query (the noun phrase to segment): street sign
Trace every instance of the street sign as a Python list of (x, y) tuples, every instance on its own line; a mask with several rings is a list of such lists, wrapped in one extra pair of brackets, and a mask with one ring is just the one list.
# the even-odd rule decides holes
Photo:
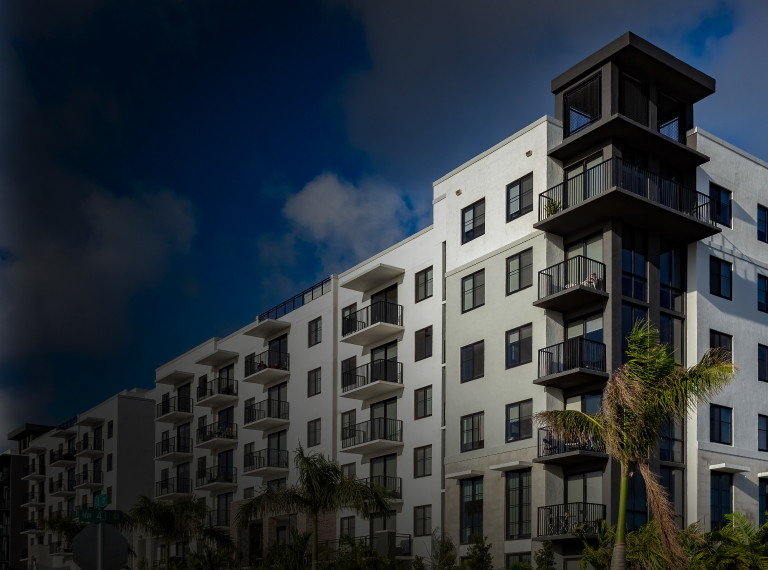
[[(76, 535), (73, 541), (73, 562), (83, 570), (120, 570), (127, 561), (130, 550), (128, 542), (119, 530), (110, 525), (95, 525), (91, 524)], [(99, 539), (99, 532), (103, 533)]]
[(96, 508), (103, 509), (107, 507), (109, 503), (108, 496), (107, 494), (100, 494), (95, 496), (94, 501), (94, 507)]
[(123, 511), (117, 510), (85, 509), (80, 509), (78, 519), (79, 517), (80, 522), (93, 523), (101, 522), (114, 524), (122, 521), (124, 515)]

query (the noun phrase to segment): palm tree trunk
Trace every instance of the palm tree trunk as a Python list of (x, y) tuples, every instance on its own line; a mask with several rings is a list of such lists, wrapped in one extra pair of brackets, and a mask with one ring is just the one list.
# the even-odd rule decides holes
[(312, 527), (313, 525), (312, 534), (312, 550), (311, 554), (312, 560), (312, 570), (317, 570), (318, 564), (318, 539), (319, 517), (319, 513), (312, 513)]
[(625, 540), (626, 534), (626, 511), (629, 483), (630, 465), (621, 463), (621, 473), (619, 498), (617, 528), (611, 560), (610, 570), (625, 570), (626, 566), (626, 544)]

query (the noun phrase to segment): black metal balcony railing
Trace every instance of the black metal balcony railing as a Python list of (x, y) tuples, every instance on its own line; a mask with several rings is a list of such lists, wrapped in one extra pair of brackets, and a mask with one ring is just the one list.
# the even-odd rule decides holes
[(244, 454), (244, 468), (249, 471), (268, 467), (272, 468), (287, 469), (289, 462), (288, 450), (279, 449), (262, 449), (257, 451)]
[(259, 322), (269, 319), (278, 319), (296, 309), (301, 307), (326, 293), (330, 292), (331, 288), (331, 279), (327, 278), (280, 304), (260, 314), (258, 318)]
[(42, 520), (25, 520), (22, 525), (22, 531), (39, 530), (44, 530), (44, 524)]
[(171, 397), (170, 399), (164, 400), (157, 404), (156, 409), (156, 418), (159, 418), (173, 412), (179, 412), (192, 413), (193, 407), (193, 402), (192, 398), (186, 397)]
[(74, 492), (75, 479), (58, 479), (54, 480), (49, 480), (49, 492), (52, 493), (64, 491), (70, 491)]
[(208, 526), (229, 527), (230, 525), (230, 513), (228, 509), (213, 509), (208, 512), (207, 520)]
[(539, 287), (538, 298), (541, 299), (575, 286), (582, 285), (595, 288), (600, 291), (606, 291), (605, 264), (589, 258), (579, 255), (545, 269), (539, 272)]
[(681, 184), (674, 180), (665, 178), (617, 158), (611, 158), (547, 190), (539, 195), (539, 222), (550, 216), (578, 205), (588, 199), (601, 194), (612, 188), (617, 187), (706, 223), (713, 223), (711, 201), (709, 196)]
[(554, 438), (548, 430), (542, 428), (538, 430), (538, 457), (547, 457), (574, 451), (588, 451), (604, 453), (604, 446), (601, 442), (590, 440), (585, 442), (575, 441), (565, 441)]
[(216, 395), (227, 395), (236, 396), (238, 393), (238, 388), (237, 381), (231, 378), (218, 377), (197, 387), (197, 402)]
[(237, 440), (237, 425), (224, 422), (217, 422), (197, 428), (197, 443), (203, 443), (216, 438), (220, 438), (233, 440)]
[(53, 542), (49, 544), (49, 554), (53, 555), (58, 554), (64, 554), (72, 552), (72, 547), (66, 543), (61, 541), (56, 541), (58, 542)]
[(343, 317), (342, 324), (342, 336), (346, 336), (364, 329), (374, 324), (382, 322), (402, 326), (403, 309), (402, 305), (381, 301), (377, 301), (347, 316)]
[(76, 416), (71, 417), (57, 425), (57, 429), (62, 430), (66, 430), (70, 429), (74, 427), (78, 419), (78, 415), (74, 415)]
[(24, 466), (22, 470), (22, 476), (35, 475), (42, 475), (44, 476), (46, 472), (44, 464), (38, 464), (37, 462), (33, 462)]
[(582, 502), (551, 505), (539, 507), (538, 530), (538, 536), (553, 536), (573, 534), (574, 530), (579, 527), (588, 534), (597, 534), (601, 521), (605, 520), (606, 507), (602, 504), (598, 504)]
[(376, 381), (386, 381), (401, 384), (403, 383), (403, 364), (394, 360), (378, 359), (358, 367), (354, 370), (342, 373), (342, 390), (345, 392), (362, 387)]
[(87, 451), (104, 451), (104, 440), (99, 438), (100, 439), (92, 438), (85, 438), (76, 442), (75, 453), (79, 453)]
[(156, 497), (172, 494), (190, 494), (192, 491), (192, 482), (191, 478), (181, 478), (173, 477), (175, 478), (162, 479), (156, 483), (155, 494)]
[(539, 350), (539, 378), (564, 372), (570, 370), (582, 368), (602, 372), (606, 372), (606, 348), (605, 344), (587, 339), (583, 337), (577, 337)]
[(382, 439), (391, 441), (402, 442), (402, 420), (391, 419), (387, 418), (374, 418), (374, 419), (349, 426), (342, 429), (342, 448), (346, 448), (376, 440)]
[(398, 499), (402, 498), (402, 478), (391, 476), (372, 476), (362, 480), (371, 485), (377, 485), (386, 489), (389, 493), (390, 498)]
[(49, 455), (49, 464), (59, 461), (68, 461), (75, 462), (75, 448), (66, 448), (61, 450), (50, 450)]
[(182, 438), (172, 437), (156, 443), (156, 457), (160, 457), (172, 453), (192, 453), (193, 443), (192, 438)]
[(273, 399), (267, 399), (246, 407), (244, 413), (245, 423), (249, 423), (267, 418), (273, 418), (285, 420), (289, 420), (289, 403), (285, 401)]
[(215, 483), (223, 483), (236, 484), (236, 469), (231, 466), (225, 466), (215, 466), (205, 469), (196, 471), (196, 487), (199, 487)]
[(45, 493), (39, 490), (38, 491), (25, 493), (22, 496), (22, 504), (31, 503), (39, 503), (45, 501)]
[(86, 484), (90, 483), (95, 484), (103, 484), (103, 471), (91, 471), (85, 470), (81, 472), (76, 474), (75, 484), (78, 485)]
[(267, 350), (257, 355), (253, 353), (245, 357), (245, 377), (249, 376), (255, 373), (268, 368), (289, 371), (290, 358), (288, 353), (275, 350)]

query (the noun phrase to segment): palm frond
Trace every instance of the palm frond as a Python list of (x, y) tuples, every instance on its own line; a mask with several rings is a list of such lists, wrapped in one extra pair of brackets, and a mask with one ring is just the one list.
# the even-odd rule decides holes
[(601, 444), (604, 440), (605, 430), (601, 415), (592, 415), (576, 410), (550, 410), (539, 412), (534, 416), (537, 423), (551, 432), (552, 436), (560, 440), (576, 442), (584, 444), (591, 442)]

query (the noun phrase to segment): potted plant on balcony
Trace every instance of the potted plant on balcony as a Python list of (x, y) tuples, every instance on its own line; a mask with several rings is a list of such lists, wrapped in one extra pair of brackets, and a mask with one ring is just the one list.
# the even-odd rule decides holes
[(545, 212), (547, 217), (551, 216), (555, 214), (560, 211), (562, 207), (562, 203), (560, 201), (549, 199), (545, 205)]

